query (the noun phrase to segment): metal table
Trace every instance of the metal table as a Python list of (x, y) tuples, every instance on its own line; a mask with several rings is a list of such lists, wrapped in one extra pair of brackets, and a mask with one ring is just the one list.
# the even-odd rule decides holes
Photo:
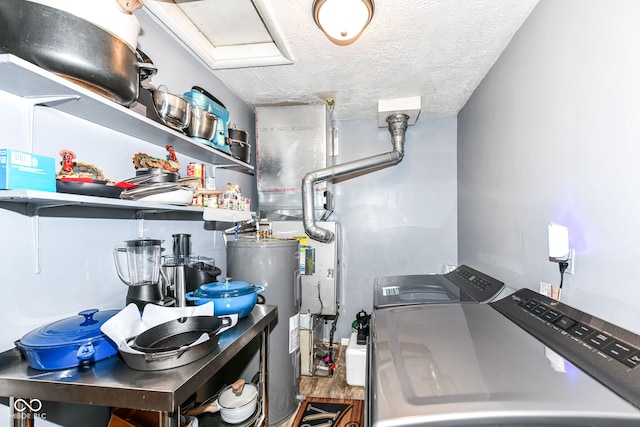
[(184, 366), (162, 371), (140, 371), (129, 368), (119, 356), (100, 361), (88, 367), (51, 371), (41, 371), (30, 368), (16, 348), (0, 353), (0, 396), (11, 397), (12, 422), (14, 426), (31, 426), (37, 417), (37, 413), (25, 421), (24, 412), (13, 413), (13, 401), (20, 398), (27, 402), (34, 399), (71, 403), (158, 411), (162, 413), (160, 427), (179, 427), (180, 406), (201, 387), (254, 338), (260, 334), (260, 388), (263, 396), (261, 422), (266, 424), (268, 420), (268, 371), (268, 343), (270, 326), (277, 318), (277, 306), (256, 305), (252, 312), (234, 327), (220, 335), (219, 347), (206, 357)]

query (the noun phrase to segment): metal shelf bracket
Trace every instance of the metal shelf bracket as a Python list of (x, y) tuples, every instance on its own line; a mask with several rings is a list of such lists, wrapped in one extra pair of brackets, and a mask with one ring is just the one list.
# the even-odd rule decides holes
[(24, 109), (26, 121), (25, 121), (27, 128), (26, 130), (27, 134), (27, 151), (31, 153), (33, 149), (34, 119), (35, 106), (42, 105), (48, 106), (52, 104), (56, 104), (73, 100), (79, 100), (81, 96), (75, 95), (57, 95), (55, 96), (26, 96), (22, 98), (28, 103)]

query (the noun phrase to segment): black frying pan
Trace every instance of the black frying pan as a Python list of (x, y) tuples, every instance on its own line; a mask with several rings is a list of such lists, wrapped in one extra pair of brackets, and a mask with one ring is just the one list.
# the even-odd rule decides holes
[(178, 319), (163, 323), (147, 330), (136, 337), (130, 345), (133, 349), (147, 353), (152, 352), (161, 352), (177, 350), (182, 348), (187, 347), (195, 342), (204, 334), (208, 335), (210, 341), (215, 340), (209, 344), (217, 343), (219, 338), (217, 332), (222, 328), (229, 325), (230, 321), (226, 318), (221, 319), (213, 316), (192, 316)]
[[(156, 326), (142, 333), (128, 342), (131, 348), (139, 351), (142, 353), (132, 353), (120, 350), (120, 355), (128, 366), (134, 369), (146, 371), (155, 371), (169, 369), (182, 366), (200, 359), (215, 350), (218, 346), (219, 337), (218, 333), (232, 325), (231, 317), (218, 318), (213, 316), (196, 316), (170, 321)], [(209, 334), (209, 340), (190, 346), (204, 333)]]

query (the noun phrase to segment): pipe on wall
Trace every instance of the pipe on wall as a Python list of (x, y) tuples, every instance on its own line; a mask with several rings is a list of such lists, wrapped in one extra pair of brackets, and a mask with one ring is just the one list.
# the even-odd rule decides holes
[(388, 128), (392, 138), (393, 150), (389, 152), (310, 172), (305, 175), (302, 180), (302, 191), (303, 223), (306, 234), (313, 239), (321, 242), (328, 243), (333, 241), (335, 237), (334, 233), (317, 225), (314, 215), (315, 210), (313, 192), (315, 183), (373, 169), (383, 166), (390, 166), (398, 164), (404, 158), (404, 146), (406, 130), (409, 116), (402, 113), (396, 113), (387, 117)]

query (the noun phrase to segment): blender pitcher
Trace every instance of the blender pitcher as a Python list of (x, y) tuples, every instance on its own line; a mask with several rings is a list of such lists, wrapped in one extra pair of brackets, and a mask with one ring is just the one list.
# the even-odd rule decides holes
[[(162, 240), (148, 239), (138, 239), (134, 240), (125, 241), (125, 245), (114, 247), (113, 253), (118, 276), (124, 283), (130, 286), (140, 286), (156, 284), (160, 283), (161, 248)], [(121, 253), (126, 254), (126, 263), (121, 262), (122, 257)]]

